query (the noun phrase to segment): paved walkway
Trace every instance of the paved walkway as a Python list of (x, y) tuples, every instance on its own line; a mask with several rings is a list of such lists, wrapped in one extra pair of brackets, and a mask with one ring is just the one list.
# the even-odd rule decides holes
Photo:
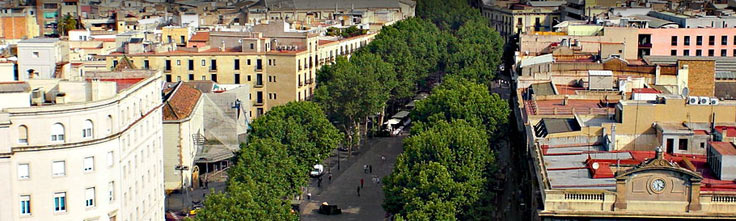
[[(313, 179), (307, 192), (311, 192), (312, 196), (311, 200), (306, 200), (300, 205), (301, 215), (301, 220), (380, 220), (384, 218), (385, 212), (381, 206), (384, 196), (381, 185), (372, 182), (372, 175), (382, 178), (391, 172), (396, 158), (402, 151), (402, 141), (404, 137), (387, 137), (383, 138), (372, 138), (357, 156), (353, 156), (349, 161), (341, 160), (341, 170), (338, 171), (336, 165), (331, 168), (333, 175), (331, 184), (328, 179), (328, 175), (324, 175), (321, 186), (317, 187), (316, 179)], [(342, 210), (343, 214), (326, 216), (316, 212), (322, 202), (338, 205)], [(364, 173), (362, 165), (373, 165), (373, 173)], [(360, 191), (360, 196), (357, 195), (357, 188), (360, 184), (360, 178), (364, 179), (364, 186)], [(381, 155), (386, 157), (385, 161), (381, 159)]]

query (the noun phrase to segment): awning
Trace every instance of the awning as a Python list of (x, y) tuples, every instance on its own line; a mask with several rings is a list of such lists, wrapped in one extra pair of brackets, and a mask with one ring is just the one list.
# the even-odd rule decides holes
[(402, 119), (406, 117), (411, 113), (407, 111), (401, 111), (391, 117), (393, 118)]
[(383, 124), (385, 125), (391, 125), (400, 123), (400, 120), (398, 119), (390, 119)]

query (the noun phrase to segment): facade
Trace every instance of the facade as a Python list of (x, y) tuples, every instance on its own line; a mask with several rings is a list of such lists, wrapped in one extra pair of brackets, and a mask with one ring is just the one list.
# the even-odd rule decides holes
[(57, 72), (57, 64), (64, 62), (68, 52), (66, 49), (65, 42), (55, 38), (39, 38), (20, 41), (18, 44), (18, 67), (20, 76), (19, 79), (24, 80), (31, 78), (49, 79), (54, 77)]
[(202, 94), (200, 91), (180, 82), (174, 88), (168, 88), (164, 90), (165, 98), (162, 109), (163, 113), (164, 153), (164, 183), (166, 192), (177, 190), (183, 187), (197, 187), (199, 170), (194, 164), (195, 157), (202, 147), (197, 144), (204, 136), (204, 105), (201, 98)]
[(0, 38), (11, 39), (27, 39), (39, 36), (39, 27), (36, 20), (34, 8), (26, 7), (28, 8), (12, 8), (0, 9)]
[(316, 27), (320, 21), (334, 21), (343, 26), (360, 25), (377, 25), (379, 30), (382, 25), (389, 25), (396, 21), (415, 16), (415, 2), (408, 0), (378, 0), (374, 1), (346, 0), (337, 1), (333, 0), (311, 1), (296, 1), (279, 0), (275, 1), (259, 1), (255, 4), (248, 7), (248, 11), (246, 21), (250, 24), (259, 24), (271, 21), (278, 21), (282, 20), (293, 21), (297, 21), (311, 27)]
[(539, 32), (552, 31), (554, 26), (561, 22), (559, 7), (565, 2), (561, 1), (531, 1), (526, 4), (515, 3), (509, 4), (500, 0), (496, 5), (484, 5), (482, 9), (482, 15), (490, 20), (490, 24), (498, 31), (501, 36), (508, 40), (513, 35)]
[[(209, 80), (222, 84), (251, 84), (249, 119), (258, 117), (274, 106), (284, 104), (290, 101), (308, 100), (312, 97), (316, 84), (316, 72), (321, 66), (332, 62), (339, 56), (346, 56), (366, 45), (375, 37), (374, 33), (343, 39), (318, 37), (315, 33), (303, 32), (285, 32), (285, 23), (279, 22), (263, 27), (254, 26), (254, 32), (210, 32), (209, 37), (210, 47), (180, 48), (174, 51), (150, 52), (135, 54), (124, 54), (139, 67), (164, 70), (164, 79), (168, 82), (203, 80)], [(113, 67), (123, 54), (112, 54), (106, 57), (108, 67)]]
[(639, 29), (639, 50), (641, 55), (678, 56), (685, 56), (732, 57), (736, 56), (736, 34), (732, 28), (680, 28), (672, 29), (667, 28), (663, 29)]
[(0, 169), (5, 177), (0, 180), (0, 220), (7, 220), (157, 220), (164, 216), (163, 151), (161, 113), (161, 73), (148, 71), (125, 71), (88, 73), (85, 81), (46, 80), (32, 79), (27, 81), (29, 93), (16, 93), (11, 99), (26, 102), (18, 107), (3, 107), (0, 111), (0, 136), (8, 138), (0, 140)]

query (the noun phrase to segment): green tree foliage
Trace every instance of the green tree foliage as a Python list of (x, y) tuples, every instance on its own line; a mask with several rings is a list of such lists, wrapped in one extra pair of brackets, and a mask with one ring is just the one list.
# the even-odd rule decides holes
[(68, 35), (68, 31), (76, 29), (78, 23), (76, 19), (75, 19), (70, 15), (65, 15), (61, 20), (58, 25), (57, 27), (59, 35), (65, 36)]
[(383, 207), (389, 212), (402, 215), (412, 220), (418, 219), (425, 220), (444, 219), (448, 214), (460, 220), (476, 219), (488, 215), (479, 212), (488, 210), (478, 208), (492, 206), (481, 204), (483, 196), (487, 196), (488, 181), (493, 170), (494, 156), (490, 149), (485, 131), (463, 120), (456, 120), (451, 122), (443, 121), (437, 121), (432, 127), (405, 140), (404, 151), (398, 158), (393, 173), (384, 179), (384, 192), (386, 196)]
[(250, 138), (272, 138), (281, 143), (286, 145), (287, 155), (293, 156), (296, 161), (296, 165), (300, 166), (302, 170), (311, 170), (311, 166), (315, 163), (328, 156), (329, 152), (336, 148), (341, 139), (339, 132), (327, 119), (324, 113), (318, 104), (311, 102), (290, 102), (285, 105), (272, 108), (267, 114), (254, 120), (251, 125), (253, 129), (250, 132)]
[(359, 123), (366, 118), (381, 111), (389, 98), (391, 89), (396, 85), (395, 73), (391, 64), (384, 62), (374, 54), (366, 52), (359, 52), (354, 55), (349, 62), (345, 57), (338, 57), (335, 64), (329, 67), (321, 69), (318, 73), (318, 79), (323, 80), (315, 92), (315, 101), (321, 104), (331, 119), (340, 122), (341, 128), (346, 135), (348, 144), (352, 145)]
[(416, 7), (416, 16), (429, 20), (443, 30), (456, 30), (466, 22), (472, 20), (483, 20), (478, 11), (469, 6), (467, 0), (418, 0)]
[(450, 54), (447, 64), (446, 72), (450, 74), (460, 75), (467, 79), (482, 83), (490, 82), (494, 78), (499, 64), (501, 64), (501, 60), (503, 53), (503, 41), (498, 33), (493, 29), (489, 27), (486, 21), (470, 21), (463, 24), (456, 33), (457, 37), (457, 41), (451, 42), (449, 50)]
[(209, 195), (205, 201), (205, 207), (197, 216), (197, 220), (298, 220), (297, 216), (290, 211), (290, 203), (287, 199), (300, 192), (298, 187), (307, 185), (309, 171), (312, 165), (325, 159), (340, 141), (340, 135), (338, 131), (327, 119), (320, 106), (311, 102), (290, 102), (285, 105), (275, 107), (263, 116), (255, 120), (251, 125), (253, 129), (250, 133), (250, 143), (242, 147), (234, 165), (228, 171), (227, 192)]
[(284, 199), (287, 193), (296, 191), (295, 186), (306, 182), (304, 181), (297, 181), (300, 176), (305, 178), (305, 174), (295, 174), (298, 170), (285, 150), (286, 146), (272, 139), (256, 139), (246, 147), (242, 149), (238, 161), (229, 171), (229, 178), (227, 188), (227, 192), (212, 194), (207, 197), (204, 203), (204, 208), (196, 215), (196, 220), (298, 220), (297, 216), (290, 212), (290, 202)]
[(495, 134), (499, 126), (506, 124), (508, 120), (509, 110), (508, 103), (496, 94), (491, 94), (484, 85), (465, 80), (459, 77), (448, 77), (441, 85), (433, 89), (431, 94), (426, 99), (416, 102), (411, 118), (417, 123), (412, 130), (417, 131), (424, 130), (424, 123), (433, 124), (435, 120), (430, 119), (433, 116), (438, 119), (450, 121), (454, 119), (463, 119), (476, 125), (486, 128), (489, 134)]

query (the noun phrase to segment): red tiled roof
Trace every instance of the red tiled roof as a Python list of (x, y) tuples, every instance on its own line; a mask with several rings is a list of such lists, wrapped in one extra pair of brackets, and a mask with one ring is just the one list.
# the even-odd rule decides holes
[(319, 40), (318, 43), (318, 45), (323, 45), (328, 44), (334, 42), (338, 42), (335, 40)]
[[(716, 126), (715, 128), (718, 132), (727, 136), (728, 137), (736, 137), (736, 128), (734, 127), (720, 126)], [(725, 133), (724, 131), (725, 129)]]
[(192, 36), (190, 40), (190, 41), (195, 42), (205, 42), (209, 40), (209, 32), (198, 32)]
[(202, 93), (198, 90), (188, 85), (184, 84), (180, 84), (173, 92), (164, 104), (163, 107), (163, 120), (179, 120), (187, 118), (193, 112), (195, 107), (199, 100)]
[(736, 149), (732, 143), (728, 142), (721, 142), (713, 141), (708, 143), (720, 153), (723, 155), (736, 155)]

